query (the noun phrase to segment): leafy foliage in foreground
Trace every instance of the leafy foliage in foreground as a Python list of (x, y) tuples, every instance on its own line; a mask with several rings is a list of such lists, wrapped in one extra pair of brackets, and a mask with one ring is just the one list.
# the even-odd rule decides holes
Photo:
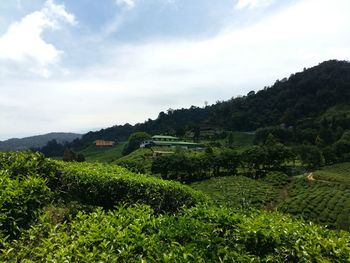
[(29, 227), (33, 223), (43, 207), (49, 203), (52, 199), (53, 193), (49, 187), (53, 188), (57, 186), (57, 170), (55, 164), (47, 160), (40, 154), (34, 154), (27, 152), (17, 153), (0, 153), (0, 235), (8, 236), (11, 238), (17, 237), (20, 233), (21, 229)]
[(45, 182), (42, 178), (31, 176), (26, 177), (22, 179), (13, 178), (5, 171), (0, 171), (0, 235), (7, 235), (11, 238), (18, 236), (22, 228), (27, 228), (35, 219), (39, 211), (46, 205), (47, 205), (51, 198), (51, 190), (46, 186)]
[(21, 180), (29, 176), (39, 177), (45, 179), (47, 185), (51, 188), (57, 187), (58, 179), (58, 170), (56, 164), (48, 159), (46, 159), (43, 155), (39, 153), (23, 152), (17, 152), (15, 153), (7, 152), (5, 153), (0, 153), (0, 170), (6, 170), (12, 179), (17, 179)]
[(98, 210), (90, 214), (80, 213), (71, 222), (52, 225), (45, 221), (29, 230), (21, 239), (8, 245), (0, 256), (0, 261), (21, 261), (25, 260), (55, 262), (216, 262), (345, 262), (350, 260), (350, 235), (346, 232), (338, 232), (330, 231), (312, 224), (307, 224), (276, 213), (254, 212), (248, 215), (235, 211), (221, 208), (205, 207), (186, 209), (178, 215), (155, 215), (152, 209), (147, 206), (135, 206), (129, 208), (121, 207), (113, 211), (105, 212)]
[(60, 169), (62, 172), (60, 184), (61, 191), (66, 193), (69, 199), (77, 200), (85, 204), (100, 206), (111, 209), (118, 203), (125, 203), (132, 204), (140, 202), (149, 205), (157, 211), (165, 211), (169, 212), (178, 210), (181, 206), (192, 206), (198, 203), (206, 201), (205, 196), (189, 187), (176, 182), (165, 181), (154, 177), (135, 174), (123, 168), (117, 166), (101, 164), (75, 163), (60, 163)]
[(23, 152), (16, 153), (0, 153), (0, 238), (7, 236), (11, 239), (18, 237), (21, 231), (31, 226), (42, 212), (44, 207), (50, 203), (65, 201), (65, 202), (78, 201), (83, 205), (102, 206), (107, 209), (112, 208), (119, 203), (143, 203), (149, 205), (158, 212), (173, 212), (184, 206), (191, 206), (207, 200), (205, 196), (188, 187), (175, 182), (168, 182), (157, 178), (134, 174), (120, 167), (97, 164), (68, 163), (52, 161), (37, 153)]

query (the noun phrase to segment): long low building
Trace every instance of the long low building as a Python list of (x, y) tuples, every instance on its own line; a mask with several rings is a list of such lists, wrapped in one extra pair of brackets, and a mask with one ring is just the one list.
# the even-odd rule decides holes
[(172, 147), (170, 148), (180, 147), (184, 149), (203, 149), (204, 147), (203, 145), (196, 143), (181, 141), (178, 137), (160, 135), (156, 135), (152, 137), (152, 140), (147, 140), (141, 143), (140, 147), (142, 148), (153, 147)]
[(165, 147), (179, 147), (188, 149), (199, 148), (203, 148), (203, 146), (197, 143), (194, 143), (182, 141), (154, 141), (152, 142), (156, 145), (154, 146)]
[(160, 135), (154, 135), (153, 137), (152, 135), (152, 140), (155, 141), (162, 141), (171, 142), (175, 142), (181, 140), (177, 137), (172, 136)]

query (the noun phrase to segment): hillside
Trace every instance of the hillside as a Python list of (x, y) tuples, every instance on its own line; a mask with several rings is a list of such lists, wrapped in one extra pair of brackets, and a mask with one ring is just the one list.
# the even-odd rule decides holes
[(337, 165), (328, 166), (309, 174), (303, 177), (294, 179), (288, 188), (288, 198), (281, 204), (279, 209), (284, 212), (316, 222), (320, 224), (326, 225), (331, 228), (338, 228), (350, 231), (350, 163), (335, 164)]
[(70, 142), (76, 139), (81, 137), (81, 134), (71, 133), (57, 133), (53, 132), (55, 133), (49, 133), (47, 134), (28, 137), (22, 138), (17, 138), (9, 139), (4, 141), (0, 141), (0, 151), (11, 151), (24, 150), (32, 148), (39, 148), (45, 146), (48, 142), (52, 140), (56, 140), (59, 143)]
[(276, 209), (281, 212), (290, 214), (298, 218), (309, 220), (332, 229), (342, 229), (350, 232), (350, 163), (343, 163), (325, 167), (314, 172), (298, 176), (289, 177), (280, 173), (271, 173), (262, 179), (253, 179), (241, 176), (232, 176), (211, 178), (211, 179), (193, 183), (191, 185), (194, 189), (202, 191), (212, 198), (216, 204), (223, 206), (234, 208), (241, 208), (250, 209), (254, 207), (267, 210)]
[[(274, 212), (225, 208), (217, 206), (202, 193), (182, 184), (140, 174), (135, 174), (117, 166), (101, 164), (75, 163), (66, 163), (45, 159), (41, 154), (25, 153), (0, 153), (0, 208), (2, 214), (0, 221), (0, 262), (203, 262), (348, 262), (350, 251), (350, 232), (329, 230), (323, 227)], [(262, 188), (267, 190), (260, 197), (268, 193), (268, 186), (262, 183)], [(242, 177), (241, 185), (246, 183)]]
[[(83, 135), (81, 139), (74, 142), (72, 146), (76, 148), (85, 147), (98, 138), (125, 141), (130, 133), (137, 131), (144, 131), (151, 134), (162, 133), (181, 135), (186, 131), (193, 130), (201, 126), (218, 127), (225, 130), (242, 131), (250, 131), (267, 126), (284, 124), (288, 126), (293, 125), (302, 126), (306, 124), (311, 125), (327, 112), (333, 116), (338, 114), (338, 108), (345, 109), (350, 100), (350, 63), (346, 61), (329, 60), (313, 67), (291, 75), (281, 80), (276, 81), (271, 87), (267, 87), (257, 92), (251, 91), (246, 96), (233, 98), (229, 100), (220, 102), (203, 108), (192, 106), (187, 109), (170, 109), (166, 112), (160, 112), (157, 119), (146, 121), (133, 126), (128, 124), (121, 126), (116, 126)], [(341, 116), (344, 117), (344, 111)]]
[(118, 145), (111, 147), (103, 147), (101, 148), (96, 146), (92, 144), (78, 153), (79, 154), (83, 154), (87, 162), (101, 162), (110, 163), (114, 161), (122, 156), (122, 151), (125, 145), (125, 143), (119, 143)]
[(222, 125), (229, 129), (238, 130), (254, 130), (261, 127), (273, 125), (285, 124), (286, 126), (295, 125), (309, 118), (315, 119), (324, 113), (330, 108), (339, 105), (349, 104), (350, 100), (350, 63), (345, 61), (340, 61), (332, 60), (324, 62), (319, 65), (295, 74), (291, 74), (289, 78), (285, 78), (282, 80), (277, 80), (273, 86), (264, 88), (256, 93), (252, 91), (242, 98), (237, 98), (218, 104), (210, 120), (215, 121), (217, 125)]

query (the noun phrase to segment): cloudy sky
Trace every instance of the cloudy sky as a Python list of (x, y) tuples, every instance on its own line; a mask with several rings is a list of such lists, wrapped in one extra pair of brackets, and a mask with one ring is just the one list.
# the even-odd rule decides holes
[(79, 132), (111, 126), (117, 124), (142, 122), (149, 118), (156, 118), (159, 112), (172, 108), (188, 107), (192, 105), (203, 106), (205, 101), (213, 103), (272, 85), (276, 80), (329, 59), (350, 60), (350, 0), (101, 0), (0, 0), (0, 140), (55, 131), (74, 131)]

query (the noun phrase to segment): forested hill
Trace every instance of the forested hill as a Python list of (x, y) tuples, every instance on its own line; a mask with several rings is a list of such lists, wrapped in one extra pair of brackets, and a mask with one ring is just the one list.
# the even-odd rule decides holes
[(0, 141), (0, 151), (11, 151), (24, 150), (32, 148), (39, 148), (45, 146), (48, 142), (52, 140), (56, 140), (59, 143), (69, 142), (73, 141), (73, 140), (81, 137), (81, 134), (71, 133), (59, 133), (55, 132), (57, 133), (51, 133), (47, 134), (28, 137), (22, 138), (21, 139), (17, 138), (9, 139), (4, 141)]
[(271, 87), (266, 87), (256, 93), (251, 92), (246, 96), (217, 104), (210, 118), (211, 121), (228, 129), (237, 130), (254, 130), (261, 127), (280, 124), (284, 123), (288, 126), (293, 125), (298, 121), (310, 117), (314, 118), (325, 112), (328, 109), (337, 105), (350, 104), (350, 62), (331, 60), (320, 64), (319, 65), (292, 75), (288, 78), (278, 81)]
[(185, 130), (193, 129), (201, 125), (216, 127), (229, 130), (251, 131), (266, 126), (284, 124), (287, 126), (295, 125), (306, 119), (315, 119), (332, 107), (346, 104), (350, 104), (350, 62), (344, 61), (331, 60), (322, 63), (316, 66), (290, 76), (281, 80), (277, 80), (273, 86), (265, 88), (257, 92), (251, 91), (246, 96), (234, 98), (203, 108), (193, 106), (188, 109), (169, 110), (166, 112), (161, 112), (156, 120), (150, 119), (143, 123), (134, 126), (127, 124), (123, 126), (116, 126), (96, 132), (90, 132), (85, 135), (79, 140), (75, 140), (72, 147), (80, 147), (89, 143), (96, 139), (101, 138), (113, 140), (125, 140), (131, 132), (138, 131), (145, 131), (151, 133), (158, 133), (181, 134)]

